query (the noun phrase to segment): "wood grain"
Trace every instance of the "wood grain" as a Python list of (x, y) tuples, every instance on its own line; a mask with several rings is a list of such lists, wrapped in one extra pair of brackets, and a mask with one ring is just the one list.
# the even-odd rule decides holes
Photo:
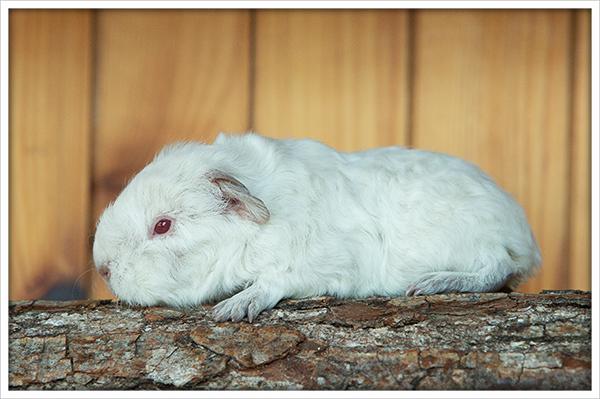
[[(10, 261), (10, 295), (12, 299), (41, 298), (51, 286), (60, 282), (71, 285), (87, 267), (88, 227), (90, 204), (89, 186), (91, 91), (92, 72), (91, 11), (79, 11), (51, 10), (10, 10), (10, 26)], [(85, 289), (85, 278), (80, 281)]]
[(274, 137), (309, 137), (318, 139), (341, 150), (354, 150), (386, 145), (407, 144), (408, 76), (408, 12), (395, 10), (364, 11), (350, 10), (269, 10), (256, 12), (256, 47), (253, 128), (262, 133)]
[(475, 162), (494, 178), (523, 205), (542, 250), (543, 264), (540, 274), (521, 289), (528, 291), (560, 288), (568, 285), (569, 272), (565, 265), (568, 259), (569, 141), (570, 55), (570, 12), (562, 10), (493, 10), (463, 11), (429, 10), (417, 11), (415, 23), (415, 41), (413, 138), (416, 147), (447, 152)]
[[(164, 143), (184, 139), (211, 141), (219, 131), (239, 132), (251, 128), (273, 137), (313, 137), (344, 151), (398, 144), (452, 153), (477, 163), (511, 193), (524, 207), (541, 247), (544, 263), (540, 274), (520, 290), (590, 288), (590, 15), (588, 11), (550, 10), (93, 10), (11, 10), (10, 15), (10, 298), (41, 298), (53, 284), (74, 280), (86, 270), (91, 271), (89, 245), (94, 223), (107, 202), (114, 199), (129, 178), (145, 164)], [(83, 288), (92, 280), (91, 298), (112, 297), (96, 274), (88, 273), (81, 280)]]
[(571, 172), (570, 177), (571, 187), (569, 243), (570, 254), (568, 262), (569, 278), (569, 286), (578, 289), (591, 289), (591, 208), (591, 98), (590, 94), (591, 80), (591, 15), (589, 10), (574, 11), (575, 34), (574, 41), (573, 101), (571, 143)]
[[(127, 180), (147, 163), (164, 144), (177, 140), (191, 139), (211, 142), (219, 131), (242, 131), (248, 128), (249, 106), (249, 11), (173, 10), (114, 10), (98, 12), (98, 60), (97, 127), (94, 146), (94, 220), (110, 200), (114, 199)], [(100, 278), (94, 272), (93, 298), (110, 296)]]

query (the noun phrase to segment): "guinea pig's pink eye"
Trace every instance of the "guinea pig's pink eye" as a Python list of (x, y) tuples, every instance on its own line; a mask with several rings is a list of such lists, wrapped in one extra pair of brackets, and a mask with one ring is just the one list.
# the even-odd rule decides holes
[(164, 234), (168, 232), (171, 226), (171, 220), (167, 219), (161, 219), (155, 224), (154, 229), (154, 233), (157, 234)]

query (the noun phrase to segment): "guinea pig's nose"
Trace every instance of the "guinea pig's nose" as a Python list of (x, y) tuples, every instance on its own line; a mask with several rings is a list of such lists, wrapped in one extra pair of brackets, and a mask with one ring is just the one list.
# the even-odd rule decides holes
[(106, 280), (108, 280), (109, 279), (111, 274), (110, 270), (107, 265), (103, 265), (98, 268), (98, 270), (99, 274)]

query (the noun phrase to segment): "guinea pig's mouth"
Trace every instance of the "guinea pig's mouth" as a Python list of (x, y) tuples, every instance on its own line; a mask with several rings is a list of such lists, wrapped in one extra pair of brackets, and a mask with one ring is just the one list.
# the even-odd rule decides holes
[(116, 297), (118, 302), (126, 304), (126, 305), (135, 307), (140, 306), (146, 307), (151, 306), (160, 306), (162, 305), (161, 301), (154, 301), (144, 300), (139, 298), (125, 297), (118, 295), (111, 288), (111, 290)]
[(161, 306), (178, 307), (181, 300), (173, 289), (163, 286), (161, 280), (160, 282), (142, 279), (133, 278), (129, 275), (122, 275), (119, 270), (114, 270), (111, 277), (105, 280), (107, 286), (118, 301), (131, 306)]
[(146, 307), (151, 306), (160, 306), (169, 305), (163, 300), (158, 298), (157, 295), (151, 292), (146, 292), (145, 295), (134, 294), (131, 292), (121, 290), (117, 284), (107, 284), (109, 288), (118, 301), (126, 304), (130, 306), (142, 306)]
[(147, 301), (139, 301), (134, 299), (130, 299), (124, 300), (119, 299), (120, 301), (125, 303), (130, 306), (136, 307), (137, 306), (146, 307), (163, 306), (167, 306), (169, 305), (164, 302), (159, 300), (160, 301), (145, 302)]

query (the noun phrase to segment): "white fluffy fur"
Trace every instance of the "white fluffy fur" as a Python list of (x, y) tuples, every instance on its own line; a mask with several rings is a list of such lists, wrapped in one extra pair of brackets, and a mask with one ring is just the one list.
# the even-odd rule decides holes
[[(254, 134), (222, 135), (213, 144), (179, 143), (167, 147), (130, 182), (114, 202), (105, 211), (98, 222), (94, 245), (94, 260), (97, 266), (106, 265), (111, 270), (110, 287), (119, 298), (130, 303), (146, 305), (161, 303), (178, 306), (186, 306), (221, 300), (213, 311), (218, 320), (240, 320), (247, 315), (250, 321), (261, 311), (272, 307), (283, 298), (296, 298), (327, 294), (342, 297), (388, 296), (496, 290), (508, 285), (512, 287), (533, 273), (541, 261), (539, 250), (521, 207), (476, 166), (448, 155), (394, 147), (344, 154), (313, 140), (274, 140)], [(231, 210), (218, 187), (208, 176), (215, 170), (234, 177), (246, 187), (252, 196), (262, 201), (270, 214), (268, 222), (261, 224)], [(154, 223), (165, 215), (174, 221), (168, 234), (152, 236)]]

